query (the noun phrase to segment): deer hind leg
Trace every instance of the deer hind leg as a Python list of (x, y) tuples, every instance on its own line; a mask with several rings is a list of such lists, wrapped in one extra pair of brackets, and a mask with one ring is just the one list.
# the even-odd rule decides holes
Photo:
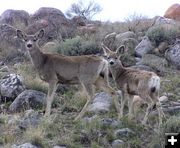
[(160, 101), (158, 99), (158, 95), (159, 97), (158, 92), (156, 92), (151, 94), (150, 93), (151, 99), (152, 97), (155, 102), (156, 100), (156, 106), (158, 113), (159, 121), (159, 125), (162, 124), (162, 119), (165, 118), (165, 115), (162, 108)]
[(146, 125), (147, 124), (148, 116), (150, 113), (154, 105), (154, 103), (148, 103), (148, 108), (147, 106), (146, 112), (144, 118), (142, 122), (143, 125)]
[(46, 102), (47, 100), (46, 105), (46, 107), (45, 116), (49, 116), (51, 112), (51, 108), (54, 97), (54, 95), (57, 85), (57, 81), (55, 80), (51, 81), (49, 83), (48, 93), (47, 98)]
[(95, 85), (96, 87), (106, 92), (111, 95), (112, 98), (116, 109), (118, 113), (118, 118), (121, 118), (120, 105), (118, 100), (118, 96), (114, 89), (112, 87), (111, 88), (106, 80), (101, 77), (100, 77), (96, 80)]
[(76, 121), (82, 118), (82, 117), (85, 113), (89, 104), (90, 104), (94, 95), (93, 86), (91, 83), (83, 83), (81, 84), (85, 90), (87, 94), (87, 101), (85, 105), (84, 106), (81, 111), (75, 119), (75, 121)]

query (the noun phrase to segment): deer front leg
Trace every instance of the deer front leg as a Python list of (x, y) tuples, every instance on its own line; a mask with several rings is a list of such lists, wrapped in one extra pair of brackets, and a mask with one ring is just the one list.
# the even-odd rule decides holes
[(130, 120), (134, 117), (134, 113), (133, 102), (133, 96), (132, 95), (128, 95), (127, 93), (128, 101), (128, 110), (129, 108), (128, 119)]
[(51, 81), (49, 83), (48, 93), (46, 103), (46, 107), (45, 116), (49, 116), (51, 112), (51, 108), (54, 97), (55, 89), (56, 91), (57, 81), (55, 80)]
[(93, 90), (93, 85), (91, 84), (81, 84), (86, 92), (87, 94), (87, 101), (83, 108), (76, 118), (75, 117), (75, 121), (76, 121), (82, 118), (82, 117), (85, 113), (90, 102), (92, 101), (94, 93)]

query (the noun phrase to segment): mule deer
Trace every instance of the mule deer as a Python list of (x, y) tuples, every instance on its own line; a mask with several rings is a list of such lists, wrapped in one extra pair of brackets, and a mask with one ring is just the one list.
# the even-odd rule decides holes
[(107, 60), (109, 64), (109, 68), (113, 78), (116, 84), (117, 88), (121, 90), (122, 91), (121, 106), (121, 116), (123, 116), (123, 112), (126, 99), (126, 97), (128, 101), (129, 115), (128, 117), (131, 118), (133, 117), (133, 96), (135, 95), (139, 95), (148, 105), (144, 118), (142, 122), (144, 124), (146, 124), (148, 117), (149, 114), (155, 105), (158, 105), (159, 122), (161, 123), (162, 121), (162, 115), (164, 115), (162, 110), (159, 105), (160, 105), (158, 99), (159, 95), (160, 83), (160, 78), (153, 72), (144, 71), (131, 68), (126, 68), (124, 67), (119, 59), (121, 55), (125, 50), (125, 46), (120, 46), (116, 51), (116, 52), (111, 51), (110, 49), (103, 44), (102, 43), (103, 50), (106, 56), (107, 56)]
[[(49, 84), (47, 99), (47, 102), (45, 114), (47, 116), (49, 116), (51, 111), (51, 107), (53, 100), (54, 93), (56, 89), (58, 83), (67, 84), (81, 84), (87, 93), (88, 98), (86, 103), (83, 108), (79, 114), (75, 119), (76, 120), (81, 118), (84, 114), (88, 105), (91, 101), (94, 93), (93, 92), (93, 85), (109, 93), (109, 94), (114, 96), (116, 92), (109, 86), (108, 81), (108, 65), (107, 61), (103, 58), (98, 56), (93, 55), (75, 56), (68, 56), (57, 54), (46, 54), (40, 51), (40, 47), (38, 45), (38, 40), (43, 37), (44, 33), (44, 30), (41, 30), (34, 35), (28, 35), (21, 31), (22, 30), (17, 30), (17, 37), (23, 40), (30, 56), (33, 64), (37, 70), (39, 74), (41, 79), (45, 81)], [(117, 97), (113, 97), (116, 108), (119, 113), (120, 111), (117, 98)]]

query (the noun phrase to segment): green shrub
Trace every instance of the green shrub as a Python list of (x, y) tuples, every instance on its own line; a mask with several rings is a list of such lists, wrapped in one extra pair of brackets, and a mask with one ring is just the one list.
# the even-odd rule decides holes
[(152, 27), (146, 32), (146, 34), (149, 38), (155, 45), (156, 46), (158, 46), (160, 42), (166, 41), (170, 43), (174, 41), (172, 40), (175, 40), (178, 34), (178, 28), (172, 25), (168, 25), (166, 24), (164, 25), (160, 25)]
[(97, 44), (95, 41), (91, 40), (90, 41), (88, 40), (82, 39), (82, 38), (78, 36), (76, 37), (71, 39), (67, 39), (63, 42), (59, 44), (59, 46), (55, 49), (57, 53), (61, 53), (61, 54), (73, 56), (78, 55), (85, 55), (96, 54), (100, 52), (101, 50), (101, 49)]

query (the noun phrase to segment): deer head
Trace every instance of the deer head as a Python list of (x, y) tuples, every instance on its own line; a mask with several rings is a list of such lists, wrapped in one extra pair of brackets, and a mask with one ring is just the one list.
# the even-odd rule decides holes
[(36, 45), (37, 47), (37, 41), (44, 36), (44, 30), (43, 29), (39, 31), (33, 35), (28, 35), (22, 31), (21, 30), (17, 30), (17, 37), (24, 41), (25, 43), (25, 47), (29, 50), (35, 49), (34, 48)]
[(115, 64), (120, 62), (120, 60), (119, 60), (121, 56), (125, 51), (125, 46), (123, 45), (119, 46), (116, 50), (115, 52), (111, 50), (106, 46), (102, 43), (103, 44), (101, 44), (103, 49), (104, 55), (106, 58), (110, 66), (111, 65), (115, 65)]

